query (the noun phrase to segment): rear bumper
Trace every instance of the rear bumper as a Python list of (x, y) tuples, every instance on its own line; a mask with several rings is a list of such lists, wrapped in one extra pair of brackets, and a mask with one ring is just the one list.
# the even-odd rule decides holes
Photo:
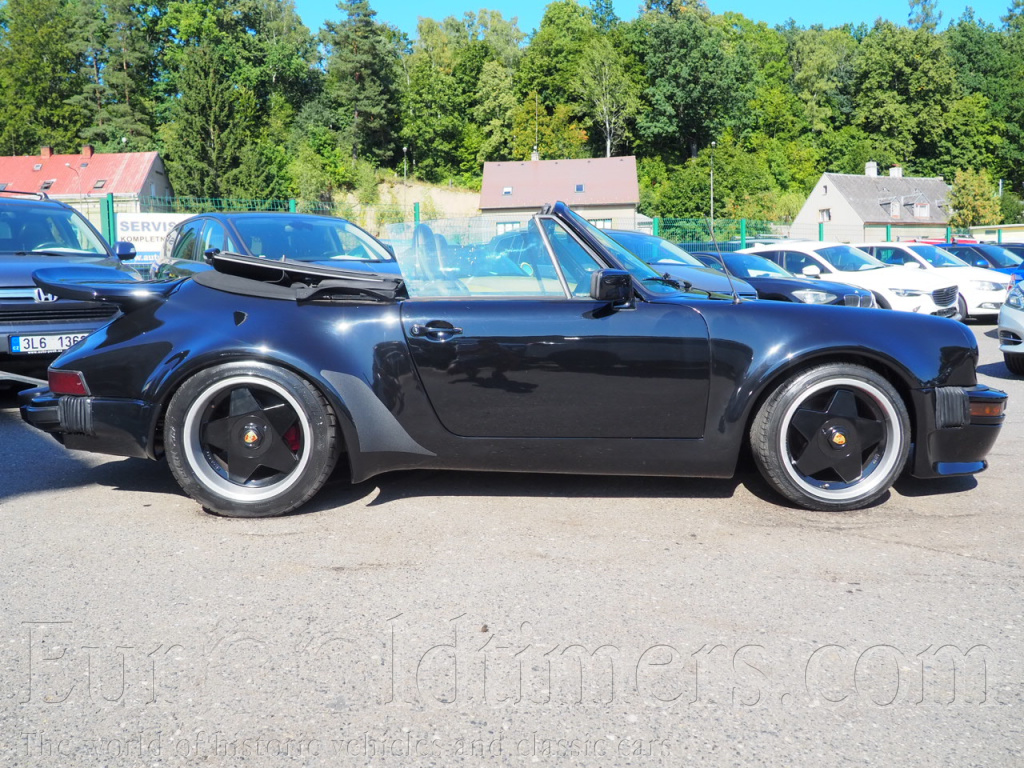
[(151, 429), (154, 413), (154, 405), (143, 401), (75, 396), (57, 396), (44, 387), (23, 391), (20, 395), (20, 414), (26, 423), (52, 435), (68, 448), (106, 454), (142, 458), (156, 458), (155, 448), (152, 444)]
[(972, 474), (988, 468), (986, 458), (998, 437), (1005, 415), (992, 416), (972, 415), (972, 405), (1006, 406), (1007, 393), (981, 385), (964, 388), (950, 387), (922, 390), (915, 393), (918, 429), (909, 473), (918, 478), (932, 478)]

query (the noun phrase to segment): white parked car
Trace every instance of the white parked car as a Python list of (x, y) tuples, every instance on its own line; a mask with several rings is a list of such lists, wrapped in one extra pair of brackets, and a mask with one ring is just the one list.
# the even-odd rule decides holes
[(885, 264), (930, 270), (942, 270), (940, 276), (959, 285), (959, 312), (963, 317), (994, 316), (998, 314), (1011, 281), (1010, 275), (988, 269), (972, 266), (957, 256), (937, 246), (925, 243), (889, 243), (876, 242), (855, 244), (860, 249), (870, 253)]
[(998, 335), (1000, 346), (1007, 367), (1013, 374), (1024, 375), (1024, 281), (1015, 284), (1007, 295), (998, 317)]
[(846, 283), (869, 290), (873, 293), (879, 306), (883, 308), (958, 318), (958, 287), (955, 281), (943, 279), (940, 273), (924, 270), (889, 266), (862, 250), (847, 244), (811, 241), (788, 241), (766, 246), (755, 246), (740, 252), (754, 253), (774, 261), (795, 274), (811, 277), (823, 276), (830, 280)]

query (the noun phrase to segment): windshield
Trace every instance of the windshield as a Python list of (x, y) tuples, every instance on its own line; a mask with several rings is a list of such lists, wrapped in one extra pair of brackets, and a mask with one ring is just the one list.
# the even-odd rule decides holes
[(638, 232), (607, 232), (609, 236), (642, 260), (650, 265), (663, 264), (680, 264), (688, 266), (700, 267), (704, 266), (700, 261), (677, 245), (657, 236)]
[(576, 213), (570, 210), (567, 215), (579, 226), (584, 229), (612, 254), (625, 270), (642, 283), (650, 292), (662, 295), (676, 295), (682, 293), (677, 283), (661, 281), (662, 275), (613, 239), (606, 233), (594, 226)]
[(988, 256), (990, 261), (994, 262), (999, 267), (1013, 267), (1021, 265), (1024, 260), (1012, 252), (1000, 246), (989, 245), (984, 247), (984, 253)]
[(881, 268), (886, 268), (885, 264), (866, 252), (848, 245), (837, 245), (820, 248), (816, 248), (815, 252), (837, 270), (849, 272), (863, 271)]
[(731, 274), (736, 277), (745, 278), (771, 277), (772, 276), (788, 278), (794, 275), (770, 260), (756, 255), (731, 253), (732, 254), (723, 254), (723, 258)]
[(919, 245), (909, 245), (908, 248), (916, 254), (923, 258), (931, 266), (939, 268), (944, 267), (958, 267), (969, 266), (966, 262), (949, 252), (936, 246), (925, 244)]
[(82, 255), (100, 257), (108, 257), (108, 251), (101, 239), (82, 216), (72, 209), (52, 204), (5, 206), (0, 201), (0, 251), (28, 255)]
[(391, 254), (369, 234), (350, 222), (332, 217), (308, 215), (293, 216), (268, 214), (268, 215), (238, 217), (235, 222), (236, 229), (253, 255), (275, 259), (286, 258), (298, 261), (339, 261), (380, 262), (393, 260)]

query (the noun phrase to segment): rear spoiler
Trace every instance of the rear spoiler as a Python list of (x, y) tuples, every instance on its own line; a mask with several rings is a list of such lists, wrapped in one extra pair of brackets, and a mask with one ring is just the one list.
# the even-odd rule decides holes
[(110, 267), (69, 266), (48, 268), (35, 271), (32, 276), (36, 285), (48, 293), (70, 300), (113, 303), (125, 310), (166, 299), (181, 283), (183, 279), (164, 281), (141, 281)]

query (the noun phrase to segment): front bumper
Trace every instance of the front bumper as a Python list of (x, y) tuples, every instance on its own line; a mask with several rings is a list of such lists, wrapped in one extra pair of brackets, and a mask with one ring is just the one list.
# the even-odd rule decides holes
[(1001, 353), (1024, 354), (1024, 311), (1004, 304), (999, 314), (998, 327), (998, 333)]
[[(910, 464), (910, 474), (918, 478), (932, 478), (973, 474), (987, 468), (986, 458), (998, 436), (1005, 417), (1000, 406), (1005, 406), (1007, 393), (982, 385), (970, 387), (945, 387), (915, 391), (914, 396), (917, 419), (916, 439)], [(974, 413), (981, 406), (991, 406), (999, 409), (999, 414), (994, 416)]]
[(157, 453), (152, 438), (152, 428), (155, 408), (153, 404), (137, 400), (55, 395), (44, 387), (24, 391), (20, 395), (20, 413), (25, 422), (52, 435), (67, 448), (114, 455), (141, 458), (156, 458)]

